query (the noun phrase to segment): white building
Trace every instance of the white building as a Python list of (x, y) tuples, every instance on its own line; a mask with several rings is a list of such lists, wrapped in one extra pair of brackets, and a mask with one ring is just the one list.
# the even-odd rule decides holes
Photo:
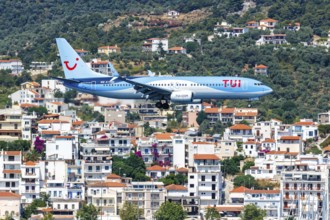
[(177, 168), (185, 167), (187, 163), (186, 159), (187, 151), (186, 146), (185, 148), (186, 142), (186, 141), (183, 135), (176, 135), (172, 137), (173, 149), (173, 167), (179, 167)]
[(288, 43), (286, 39), (286, 34), (275, 34), (271, 35), (261, 35), (261, 38), (255, 42), (257, 46), (268, 44), (272, 44), (279, 45), (286, 44)]
[(237, 145), (236, 141), (232, 140), (220, 140), (216, 143), (215, 148), (215, 154), (221, 159), (228, 159), (234, 156), (237, 149)]
[(31, 140), (35, 138), (35, 134), (34, 136), (33, 134), (36, 129), (34, 129), (36, 118), (37, 120), (37, 116), (34, 112), (31, 114), (23, 114), (22, 117), (21, 121), (22, 135), (22, 139), (25, 140)]
[(13, 108), (9, 109), (0, 109), (0, 140), (7, 141), (11, 141), (20, 139), (22, 134), (22, 123), (21, 125), (22, 112), (20, 109), (16, 109)]
[(302, 171), (297, 170), (282, 172), (281, 187), (281, 193), (283, 197), (282, 202), (282, 217), (291, 216), (298, 219), (328, 219), (329, 211), (329, 205), (328, 198), (329, 192), (328, 188), (329, 180), (329, 170), (325, 167), (319, 166), (319, 169), (314, 169), (316, 170), (309, 169)]
[(119, 219), (119, 213), (118, 211), (120, 206), (122, 202), (122, 192), (124, 187), (126, 187), (126, 184), (115, 182), (97, 182), (87, 186), (87, 192), (86, 196), (87, 200), (87, 203), (92, 204), (101, 210), (100, 214), (101, 212), (100, 218), (109, 219)]
[(221, 200), (222, 182), (221, 175), (220, 162), (218, 157), (214, 154), (194, 154), (194, 166), (192, 170), (188, 174), (188, 188), (189, 196), (198, 196), (200, 199), (200, 203), (201, 207), (215, 206), (220, 204)]
[(301, 122), (296, 122), (292, 127), (292, 135), (295, 136), (299, 136), (301, 137), (303, 141), (305, 141), (309, 139), (316, 139), (318, 136), (318, 126), (312, 121), (299, 121)]
[(67, 104), (63, 102), (47, 102), (46, 105), (46, 107), (48, 111), (48, 113), (53, 113), (53, 114), (68, 110), (68, 104)]
[(67, 87), (65, 87), (61, 81), (53, 79), (44, 79), (43, 81), (42, 79), (41, 85), (42, 83), (42, 87), (48, 88), (54, 91), (59, 91), (63, 93), (66, 93), (64, 92), (68, 91)]
[(197, 154), (214, 154), (215, 152), (215, 143), (211, 142), (200, 141), (196, 142), (192, 142), (188, 144), (188, 165), (190, 166), (194, 166), (195, 164), (195, 160), (194, 155)]
[(132, 182), (131, 184), (123, 189), (122, 202), (128, 202), (132, 203), (136, 205), (143, 210), (143, 217), (147, 220), (153, 219), (154, 214), (165, 200), (166, 190), (162, 182)]
[(55, 136), (54, 140), (50, 140), (46, 141), (46, 158), (59, 159), (70, 160), (79, 158), (78, 157), (78, 148), (76, 145), (75, 141), (74, 136)]
[(36, 162), (28, 161), (21, 165), (21, 171), (22, 175), (21, 178), (22, 178), (20, 186), (20, 191), (23, 206), (24, 205), (29, 204), (33, 202), (33, 200), (40, 198), (40, 189), (43, 185), (41, 174), (41, 168), (40, 163)]
[(4, 150), (0, 151), (0, 191), (10, 191), (19, 194), (19, 190), (21, 179), (21, 164), (22, 158), (21, 151), (2, 151)]
[(278, 142), (277, 145), (278, 151), (295, 152), (299, 153), (303, 153), (304, 151), (302, 143), (301, 137), (297, 136), (282, 136)]
[(21, 197), (20, 195), (15, 193), (9, 192), (0, 191), (0, 208), (1, 206), (0, 213), (0, 218), (3, 219), (8, 218), (6, 217), (11, 216), (14, 220), (18, 220), (20, 219), (21, 207)]
[(143, 45), (143, 51), (158, 52), (160, 52), (162, 47), (163, 52), (164, 51), (168, 51), (168, 39), (164, 38), (150, 38), (146, 40)]
[(318, 115), (318, 123), (321, 124), (330, 124), (330, 111), (322, 113), (320, 113)]
[(12, 74), (17, 74), (21, 73), (24, 69), (24, 67), (21, 61), (22, 60), (15, 59), (12, 59), (8, 60), (0, 60), (0, 70), (11, 70)]
[(249, 157), (256, 157), (258, 156), (258, 152), (261, 150), (260, 147), (261, 146), (260, 143), (257, 142), (252, 140), (247, 140), (249, 141), (243, 142), (243, 150), (246, 156)]

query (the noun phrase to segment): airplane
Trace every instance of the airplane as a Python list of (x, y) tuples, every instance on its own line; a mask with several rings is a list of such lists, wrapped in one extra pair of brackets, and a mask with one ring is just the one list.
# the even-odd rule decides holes
[(261, 82), (250, 78), (222, 76), (156, 76), (149, 72), (149, 76), (120, 76), (112, 65), (111, 69), (116, 73), (112, 76), (106, 75), (91, 70), (82, 59), (64, 38), (57, 38), (56, 41), (59, 51), (61, 61), (64, 71), (65, 78), (52, 77), (63, 82), (64, 86), (85, 93), (106, 97), (118, 99), (135, 99), (156, 100), (156, 108), (169, 109), (169, 102), (182, 104), (199, 103), (206, 99), (248, 99), (253, 100), (266, 95), (272, 93), (272, 89)]

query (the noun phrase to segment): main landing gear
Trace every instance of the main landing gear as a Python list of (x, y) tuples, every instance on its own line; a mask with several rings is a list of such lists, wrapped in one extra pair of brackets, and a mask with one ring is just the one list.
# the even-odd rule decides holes
[(164, 109), (165, 110), (169, 109), (169, 105), (167, 101), (164, 103), (163, 104), (160, 100), (159, 102), (156, 102), (155, 106), (160, 109)]

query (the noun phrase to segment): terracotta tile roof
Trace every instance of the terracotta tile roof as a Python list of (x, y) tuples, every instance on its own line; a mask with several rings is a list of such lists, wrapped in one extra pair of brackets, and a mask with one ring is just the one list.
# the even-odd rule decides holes
[(243, 186), (239, 186), (241, 187), (238, 187), (230, 191), (230, 193), (243, 193), (248, 190), (250, 189)]
[(38, 107), (38, 105), (27, 103), (21, 103), (20, 106), (22, 108), (27, 108)]
[(7, 197), (16, 198), (20, 199), (21, 197), (21, 195), (14, 193), (10, 192), (0, 191), (0, 197)]
[(42, 129), (41, 134), (48, 135), (60, 135), (60, 131), (47, 130), (43, 130)]
[(155, 133), (154, 136), (156, 139), (161, 140), (171, 140), (171, 137), (175, 135), (171, 133)]
[(243, 205), (241, 206), (239, 205), (235, 206), (221, 205), (223, 206), (218, 206), (214, 208), (219, 212), (242, 212), (244, 210), (244, 206)]
[(119, 49), (119, 47), (117, 46), (102, 46), (98, 47), (98, 49)]
[(248, 21), (247, 24), (252, 24), (257, 23), (257, 21)]
[(178, 172), (181, 173), (188, 173), (189, 170), (186, 168), (182, 167), (175, 170)]
[(284, 140), (300, 140), (300, 137), (298, 136), (283, 136), (279, 139)]
[(117, 175), (113, 173), (112, 173), (107, 176), (105, 177), (108, 179), (121, 179), (121, 176)]
[(194, 159), (197, 160), (219, 160), (219, 157), (217, 155), (213, 154), (194, 154)]
[(20, 174), (21, 172), (21, 170), (5, 170), (7, 169), (3, 170), (3, 173), (10, 174)]
[(0, 130), (0, 133), (22, 133), (22, 131), (20, 130)]
[(253, 129), (249, 126), (244, 124), (237, 124), (232, 126), (231, 125), (230, 130), (249, 130)]
[(239, 112), (235, 113), (235, 116), (245, 117), (244, 116), (250, 117), (254, 117), (258, 115), (258, 112)]
[(38, 92), (31, 90), (28, 91), (36, 95), (40, 95)]
[(242, 144), (258, 144), (258, 142), (254, 141), (247, 141)]
[(192, 142), (193, 145), (208, 145), (213, 144), (214, 146), (214, 143), (210, 142), (205, 142), (199, 141), (201, 142)]
[(262, 64), (259, 65), (255, 66), (255, 69), (266, 69), (269, 67)]
[(180, 47), (174, 47), (170, 48), (167, 50), (172, 51), (181, 51), (185, 49), (186, 48)]
[(71, 123), (73, 124), (71, 125), (81, 125), (85, 122), (83, 121), (76, 121)]
[(281, 120), (274, 118), (270, 119), (278, 122), (283, 122)]
[(257, 190), (247, 189), (249, 190), (245, 191), (245, 193), (254, 194), (279, 194), (280, 192), (280, 190)]
[(172, 184), (165, 187), (168, 191), (187, 191), (188, 189), (182, 185), (178, 185)]
[(219, 113), (219, 109), (215, 107), (216, 108), (206, 108), (205, 107), (204, 112), (207, 113), (213, 114), (212, 113), (214, 114)]
[(295, 125), (306, 126), (310, 126), (316, 124), (313, 122), (297, 122), (293, 124)]
[(59, 123), (69, 123), (69, 121), (67, 121), (56, 119), (53, 120), (49, 119), (44, 119), (39, 121), (38, 120), (38, 124), (44, 124)]
[(41, 211), (44, 212), (50, 212), (54, 210), (50, 207), (46, 207), (48, 208), (41, 208)]
[[(21, 155), (21, 151), (3, 151), (3, 155), (13, 156), (17, 156)], [(2, 151), (0, 151), (0, 154), (2, 154)]]
[(147, 171), (166, 171), (166, 168), (162, 167), (158, 165), (154, 165), (154, 166), (149, 167), (148, 166)]
[(43, 118), (47, 118), (51, 117), (51, 118), (55, 117), (59, 117), (59, 114), (46, 114), (48, 115), (43, 115)]
[(74, 139), (74, 136), (57, 136), (54, 138), (59, 139)]
[(27, 166), (34, 166), (38, 163), (32, 161), (28, 161), (24, 164)]
[(189, 128), (182, 128), (176, 129), (172, 128), (172, 132), (177, 133), (183, 133), (189, 130), (187, 129)]
[(83, 49), (76, 49), (74, 50), (79, 53), (90, 52)]
[(203, 101), (202, 106), (206, 107), (204, 106), (213, 106), (211, 103), (204, 102)]
[(298, 155), (298, 153), (294, 152), (280, 151), (270, 151), (265, 154), (276, 155)]
[(328, 147), (325, 147), (321, 150), (325, 151), (323, 152), (330, 151), (330, 145), (326, 146)]
[(65, 103), (63, 102), (51, 102), (51, 104), (58, 105), (62, 106), (60, 105), (65, 105)]
[(96, 182), (98, 183), (94, 183), (90, 185), (87, 186), (89, 187), (126, 187), (126, 184), (115, 182)]
[(265, 139), (262, 143), (275, 143), (277, 142), (273, 139), (270, 139), (269, 138)]
[(268, 18), (260, 20), (260, 22), (277, 22), (279, 21), (274, 19)]
[(234, 113), (235, 112), (235, 108), (223, 108), (219, 111), (222, 113)]

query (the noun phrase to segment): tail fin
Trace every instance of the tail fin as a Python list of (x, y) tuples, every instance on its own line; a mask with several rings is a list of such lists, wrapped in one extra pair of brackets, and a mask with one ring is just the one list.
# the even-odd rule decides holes
[(107, 77), (107, 76), (96, 72), (90, 69), (87, 65), (77, 53), (66, 40), (67, 39), (61, 38), (57, 38), (56, 41), (58, 47), (62, 65), (64, 70), (65, 78), (68, 79), (75, 79), (88, 78)]

